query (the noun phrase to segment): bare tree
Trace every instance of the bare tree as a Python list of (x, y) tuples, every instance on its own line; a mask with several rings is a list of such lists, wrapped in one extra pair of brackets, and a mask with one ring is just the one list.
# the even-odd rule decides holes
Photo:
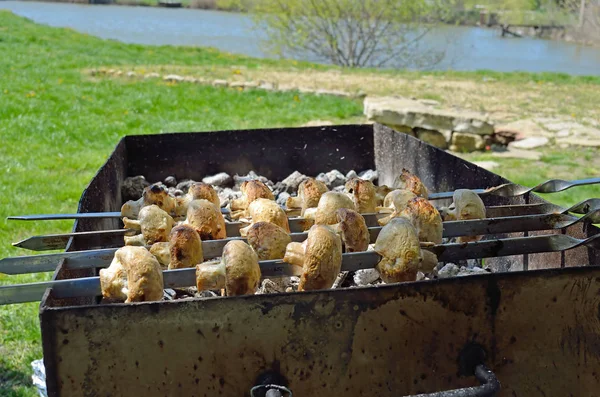
[(271, 50), (282, 56), (292, 56), (307, 53), (334, 64), (348, 67), (385, 66), (408, 67), (412, 66), (427, 67), (437, 64), (443, 59), (445, 51), (441, 48), (422, 50), (423, 38), (435, 27), (434, 22), (443, 19), (447, 8), (440, 5), (448, 1), (428, 0), (258, 0), (254, 10), (260, 26), (266, 30)]

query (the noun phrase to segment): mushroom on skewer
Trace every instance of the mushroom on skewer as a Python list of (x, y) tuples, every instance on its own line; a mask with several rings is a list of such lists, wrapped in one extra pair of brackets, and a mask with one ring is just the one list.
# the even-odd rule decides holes
[(174, 224), (173, 218), (166, 212), (154, 204), (142, 208), (139, 213), (139, 220), (131, 220), (127, 217), (123, 219), (125, 228), (141, 230), (142, 233), (134, 236), (124, 236), (125, 245), (139, 245), (137, 246), (151, 245), (158, 242), (164, 242), (168, 241), (169, 234)]
[(191, 201), (188, 206), (187, 217), (185, 224), (188, 224), (196, 230), (202, 240), (216, 240), (226, 238), (226, 230), (225, 221), (219, 207), (218, 207), (210, 201), (203, 199)]
[(291, 242), (291, 236), (282, 228), (272, 223), (266, 222), (259, 222), (252, 224), (246, 233), (248, 243), (254, 250), (257, 253), (259, 260), (271, 260), (280, 259), (284, 257), (287, 245)]
[(286, 206), (288, 210), (301, 209), (301, 216), (303, 216), (307, 208), (316, 208), (322, 195), (328, 191), (327, 187), (324, 183), (313, 178), (309, 178), (301, 182), (298, 188), (298, 195), (294, 197), (289, 197), (286, 202)]
[(180, 197), (176, 197), (176, 217), (186, 217), (189, 204), (194, 200), (204, 199), (209, 201), (214, 204), (217, 208), (221, 208), (220, 200), (216, 191), (212, 186), (203, 182), (195, 182), (190, 185), (187, 193)]
[(415, 175), (410, 172), (406, 169), (403, 169), (401, 174), (396, 178), (394, 184), (394, 188), (405, 189), (412, 191), (415, 195), (423, 197), (428, 199), (428, 191), (419, 178)]
[(386, 217), (379, 219), (378, 222), (380, 225), (384, 226), (393, 218), (400, 216), (402, 212), (406, 207), (408, 202), (417, 196), (409, 190), (403, 189), (396, 189), (389, 193), (385, 198), (383, 203), (383, 207), (377, 207), (377, 211), (381, 213), (390, 213), (390, 215)]
[(338, 274), (340, 273), (342, 260), (342, 246), (340, 238), (330, 227), (322, 225), (313, 225), (309, 231), (307, 239), (302, 243), (293, 242), (288, 244), (283, 261), (303, 268), (303, 272), (301, 276), (298, 291), (325, 289), (331, 288)]
[(358, 178), (351, 178), (345, 185), (345, 190), (353, 201), (356, 210), (360, 213), (374, 213), (377, 205), (377, 192), (375, 187), (371, 181)]
[(320, 199), (317, 208), (310, 208), (305, 211), (304, 217), (310, 219), (314, 219), (315, 224), (324, 225), (332, 225), (338, 222), (336, 212), (339, 208), (346, 208), (355, 210), (355, 206), (351, 199), (346, 194), (339, 192), (325, 192)]
[(383, 227), (377, 238), (374, 249), (382, 258), (376, 267), (383, 281), (387, 283), (415, 281), (419, 270), (419, 266), (422, 260), (422, 254), (416, 229), (408, 219), (401, 217), (391, 219), (389, 223)]
[(165, 188), (162, 184), (154, 184), (144, 188), (142, 196), (137, 200), (130, 200), (123, 204), (121, 208), (121, 215), (130, 219), (137, 219), (142, 208), (151, 205), (156, 205), (173, 217), (176, 212), (176, 207), (177, 203), (175, 197), (170, 196)]
[(252, 224), (260, 222), (267, 222), (272, 223), (282, 228), (288, 234), (290, 231), (288, 219), (284, 211), (275, 201), (263, 198), (259, 198), (251, 202), (247, 210), (251, 219), (251, 225), (245, 227), (240, 229), (240, 235), (244, 237), (246, 236), (248, 231)]
[(223, 250), (223, 257), (219, 260), (209, 261), (196, 266), (196, 283), (198, 291), (220, 289), (225, 288), (227, 295), (232, 296), (254, 294), (259, 286), (261, 275), (258, 256), (250, 246), (241, 240), (232, 240), (227, 243)]
[(100, 270), (99, 275), (103, 297), (112, 300), (130, 302), (153, 301), (161, 300), (163, 296), (163, 277), (160, 265), (156, 258), (145, 247), (126, 246), (117, 250), (111, 264), (108, 268)]
[[(419, 240), (421, 242), (433, 244), (442, 244), (443, 226), (442, 219), (438, 211), (429, 201), (422, 197), (415, 197), (408, 202), (406, 208), (402, 211), (401, 215), (409, 220), (416, 228)], [(433, 253), (424, 249), (422, 252), (423, 260), (420, 266), (420, 270), (427, 273), (433, 271), (438, 262), (437, 256)]]
[[(486, 218), (486, 210), (483, 202), (479, 195), (472, 191), (467, 189), (459, 189), (454, 192), (453, 199), (453, 205), (449, 208), (443, 207), (440, 211), (444, 221), (480, 219)], [(461, 243), (479, 241), (483, 236), (462, 236), (456, 240)]]
[(231, 216), (233, 219), (237, 219), (248, 216), (248, 208), (252, 202), (258, 199), (263, 199), (274, 200), (274, 195), (268, 186), (259, 180), (251, 180), (241, 183), (240, 190), (242, 193), (242, 197), (238, 199), (233, 199), (230, 206), (231, 210)]
[(345, 248), (345, 252), (361, 252), (367, 250), (370, 240), (369, 231), (363, 216), (357, 212), (353, 210), (345, 208), (339, 208), (336, 212), (338, 223), (330, 226), (330, 227), (340, 235)]

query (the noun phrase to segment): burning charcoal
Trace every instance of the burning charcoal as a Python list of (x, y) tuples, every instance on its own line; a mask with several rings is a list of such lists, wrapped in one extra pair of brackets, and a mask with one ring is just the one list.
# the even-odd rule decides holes
[(326, 184), (329, 189), (332, 189), (339, 186), (343, 187), (346, 182), (346, 177), (342, 173), (337, 170), (333, 170), (326, 173), (322, 173), (317, 176), (316, 179)]
[(182, 193), (180, 194), (184, 193), (181, 190), (177, 189), (174, 187), (168, 187), (167, 190), (169, 194), (169, 195), (174, 196), (176, 196), (175, 192), (177, 191)]
[(277, 196), (276, 203), (283, 207), (286, 205), (287, 200), (290, 196), (290, 194), (286, 192), (282, 192)]
[(202, 182), (215, 186), (223, 187), (229, 185), (232, 181), (232, 179), (230, 175), (224, 172), (222, 172), (212, 176), (208, 176), (202, 179)]
[(461, 269), (456, 265), (452, 263), (447, 263), (442, 269), (438, 271), (438, 277), (441, 278), (448, 278), (457, 276)]
[(254, 171), (250, 171), (247, 175), (243, 176), (237, 175), (237, 174), (233, 177), (234, 183), (234, 189), (238, 191), (240, 187), (243, 182), (253, 180), (258, 180), (270, 187), (274, 186), (273, 182), (262, 176), (257, 175)]
[(173, 194), (175, 197), (179, 197), (184, 195), (183, 191), (178, 189), (174, 189)]
[(371, 170), (370, 169), (360, 173), (358, 176), (362, 179), (371, 181), (371, 182), (375, 181), (378, 177), (377, 171)]
[(130, 177), (126, 178), (121, 188), (122, 199), (124, 203), (125, 202), (131, 200), (137, 200), (142, 197), (143, 191), (145, 187), (150, 186), (150, 183), (146, 180), (144, 176), (138, 175), (139, 176)]
[(353, 178), (357, 178), (358, 176), (358, 174), (353, 169), (346, 174), (346, 179), (349, 180)]
[(204, 291), (196, 292), (194, 296), (198, 298), (209, 298), (216, 297), (220, 296), (215, 292), (210, 290), (206, 290)]
[(478, 268), (482, 268), (482, 259), (467, 259), (466, 262), (466, 267), (469, 269)]
[(167, 187), (174, 187), (177, 185), (177, 181), (175, 177), (173, 176), (169, 176), (165, 178), (164, 183)]
[(489, 272), (484, 269), (478, 267), (474, 267), (470, 269), (465, 267), (461, 267), (459, 272), (455, 275), (459, 277), (463, 276), (467, 276), (479, 274), (486, 274)]
[(260, 294), (279, 293), (286, 292), (286, 289), (290, 286), (290, 282), (288, 277), (282, 277), (284, 278), (270, 279), (264, 279), (256, 294)]
[(176, 185), (176, 189), (177, 189), (181, 190), (184, 194), (188, 192), (189, 188), (195, 181), (193, 180), (185, 180), (180, 182)]
[(300, 183), (308, 178), (308, 176), (304, 175), (297, 171), (294, 171), (294, 172), (284, 179), (281, 183), (289, 187), (295, 191), (297, 190)]
[(344, 192), (345, 190), (344, 185), (339, 185), (341, 186), (337, 186), (332, 189), (332, 191), (337, 192)]
[(378, 270), (374, 269), (367, 269), (357, 270), (354, 274), (354, 283), (359, 286), (363, 286), (371, 284), (377, 281), (380, 276)]

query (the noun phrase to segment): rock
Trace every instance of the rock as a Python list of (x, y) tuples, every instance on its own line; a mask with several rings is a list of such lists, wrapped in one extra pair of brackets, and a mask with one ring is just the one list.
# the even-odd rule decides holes
[(137, 73), (133, 71), (130, 71), (126, 73), (127, 77), (132, 78), (137, 76)]
[(490, 272), (478, 267), (469, 268), (465, 267), (461, 267), (459, 272), (455, 275), (458, 277), (474, 275), (481, 274), (486, 274)]
[(156, 78), (160, 78), (160, 74), (153, 72), (151, 73), (149, 73), (144, 76), (144, 79)]
[(357, 178), (358, 176), (358, 175), (353, 169), (346, 174), (346, 179), (349, 180), (353, 178)]
[(121, 188), (121, 193), (123, 202), (131, 200), (137, 200), (142, 197), (143, 191), (145, 187), (150, 186), (150, 183), (146, 180), (144, 176), (138, 175), (139, 176), (129, 177), (125, 179)]
[(225, 80), (218, 79), (211, 82), (214, 87), (226, 87), (230, 84)]
[(197, 81), (197, 79), (195, 77), (191, 76), (184, 76), (183, 81), (185, 82), (192, 83), (196, 83)]
[(229, 85), (230, 88), (239, 88), (244, 89), (245, 87), (245, 82), (237, 81), (235, 82), (231, 82)]
[(440, 102), (435, 100), (429, 99), (420, 99), (417, 101), (423, 104), (423, 105), (430, 106), (439, 106), (440, 104)]
[(193, 180), (183, 180), (176, 185), (176, 189), (178, 189), (184, 192), (185, 195), (188, 192), (190, 185), (196, 182)]
[(525, 119), (512, 122), (507, 124), (499, 125), (495, 127), (495, 134), (506, 134), (511, 133), (515, 135), (515, 139), (523, 139), (527, 137), (536, 136), (544, 136), (549, 137), (553, 135), (543, 128), (536, 122), (530, 119)]
[(438, 271), (438, 277), (441, 278), (447, 278), (454, 277), (459, 273), (460, 269), (458, 266), (452, 263), (447, 263), (442, 269)]
[(236, 175), (233, 177), (234, 183), (234, 189), (239, 190), (239, 188), (244, 181), (254, 180), (258, 180), (264, 183), (268, 186), (272, 188), (274, 185), (272, 182), (265, 177), (257, 175), (254, 171), (251, 170), (248, 174), (244, 176)]
[(414, 131), (412, 127), (400, 125), (388, 125), (389, 127), (398, 132), (404, 133), (412, 136), (416, 137), (416, 133)]
[(358, 176), (362, 179), (364, 180), (368, 180), (372, 182), (376, 180), (378, 178), (378, 174), (376, 170), (372, 170), (370, 169), (360, 173)]
[(582, 119), (582, 121), (594, 127), (599, 127), (600, 125), (600, 121), (597, 120), (592, 118), (586, 117)]
[(509, 147), (520, 149), (524, 149), (529, 150), (544, 146), (549, 143), (549, 138), (537, 136), (539, 137), (532, 136), (524, 139), (515, 141), (510, 143)]
[(284, 179), (281, 183), (289, 187), (294, 191), (296, 191), (297, 190), (300, 183), (305, 180), (309, 177), (297, 171), (294, 171), (294, 172)]
[(335, 90), (317, 89), (317, 90), (313, 92), (317, 95), (328, 95), (342, 97), (346, 97), (351, 96), (351, 94), (347, 92), (339, 90)]
[(491, 143), (494, 144), (499, 144), (505, 146), (506, 146), (511, 142), (515, 141), (519, 136), (519, 133), (515, 132), (507, 131), (497, 131), (492, 135), (490, 137)]
[(378, 280), (380, 276), (376, 269), (372, 268), (373, 269), (365, 269), (357, 270), (354, 274), (353, 279), (355, 284), (359, 286), (363, 286), (371, 284)]
[(248, 82), (244, 82), (244, 88), (247, 89), (254, 89), (259, 87), (259, 83), (252, 81), (246, 81)]
[(271, 91), (273, 91), (277, 89), (277, 85), (275, 83), (269, 82), (260, 82), (260, 83), (257, 88), (264, 90)]
[(594, 147), (600, 147), (600, 139), (593, 139), (582, 137), (569, 137), (565, 138), (560, 138), (555, 141), (562, 146), (563, 145), (579, 146)]
[(180, 82), (184, 81), (184, 77), (182, 76), (177, 75), (173, 74), (171, 74), (163, 77), (163, 81), (172, 82)]
[(456, 132), (452, 134), (452, 143), (449, 149), (456, 152), (470, 152), (485, 149), (485, 144), (484, 139), (479, 135)]
[(210, 176), (204, 177), (201, 182), (203, 182), (210, 185), (222, 187), (228, 185), (232, 182), (232, 179), (230, 175), (224, 172), (223, 172)]
[(492, 152), (492, 157), (505, 158), (512, 158), (532, 160), (540, 160), (543, 155), (539, 152), (519, 149), (513, 147), (508, 147), (506, 151)]
[(276, 198), (276, 202), (282, 207), (285, 207), (286, 205), (287, 199), (291, 196), (289, 193), (285, 192), (282, 192), (278, 194)]
[(451, 131), (481, 135), (491, 135), (494, 131), (493, 126), (483, 114), (471, 111), (463, 111), (436, 109), (427, 106), (417, 101), (404, 98), (382, 97), (367, 97), (364, 101), (364, 114), (371, 120), (390, 126), (399, 126), (418, 127), (435, 131)]
[(566, 129), (567, 130), (562, 130), (556, 133), (556, 137), (559, 138), (564, 138), (570, 136), (571, 134), (570, 130)]
[(174, 196), (178, 197), (184, 195), (184, 192), (182, 191), (183, 190), (175, 189), (173, 193)]
[(562, 122), (552, 122), (543, 124), (545, 128), (551, 131), (557, 132), (563, 130), (570, 130), (574, 129), (585, 128), (584, 126), (576, 122), (568, 121), (564, 121)]
[(444, 135), (440, 132), (421, 128), (415, 128), (414, 130), (418, 138), (423, 141), (431, 145), (439, 148), (444, 149), (448, 148), (448, 141)]
[(494, 161), (477, 161), (479, 162), (474, 162), (472, 163), (478, 166), (487, 170), (493, 170), (493, 169), (498, 167), (499, 165), (500, 164)]
[(329, 189), (331, 189), (339, 186), (343, 186), (346, 182), (346, 178), (342, 173), (337, 170), (333, 170), (326, 173), (322, 173), (317, 176), (316, 179), (326, 184)]
[(177, 181), (175, 177), (173, 176), (169, 176), (165, 178), (164, 183), (167, 187), (174, 187), (177, 185)]
[(345, 185), (343, 184), (338, 186), (337, 186), (331, 189), (332, 191), (339, 192), (344, 192), (345, 190)]
[(334, 123), (330, 121), (326, 120), (312, 120), (314, 121), (309, 121), (309, 122), (302, 125), (304, 127), (313, 127), (326, 126), (330, 126), (334, 125)]
[(261, 295), (259, 294), (278, 293), (285, 292), (287, 287), (291, 286), (290, 279), (289, 277), (281, 277), (283, 278), (271, 279), (264, 279), (261, 284), (256, 293), (256, 294)]

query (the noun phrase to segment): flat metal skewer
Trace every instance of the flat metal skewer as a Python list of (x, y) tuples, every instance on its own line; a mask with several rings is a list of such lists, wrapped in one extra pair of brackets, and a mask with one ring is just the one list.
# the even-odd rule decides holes
[[(552, 252), (568, 250), (584, 245), (594, 249), (600, 249), (600, 233), (583, 241), (565, 234), (502, 239), (461, 244), (447, 244), (434, 246), (427, 249), (437, 254), (440, 261), (497, 257), (544, 252)], [(40, 301), (47, 288), (51, 288), (55, 298), (65, 298), (101, 295), (100, 281), (98, 277), (89, 277), (27, 284), (13, 285), (0, 287), (0, 305)], [(374, 268), (381, 259), (380, 255), (373, 251), (343, 254), (342, 261), (342, 271), (352, 271), (363, 269)], [(196, 268), (169, 270), (163, 272), (164, 288), (173, 288), (193, 286), (195, 282)], [(262, 277), (270, 278), (299, 275), (303, 269), (278, 260), (260, 262)]]
[[(531, 192), (538, 193), (553, 193), (563, 191), (573, 187), (600, 183), (600, 177), (578, 180), (568, 181), (557, 179), (549, 180), (536, 186), (531, 188), (527, 188), (517, 184), (509, 183), (486, 189), (471, 189), (480, 196), (486, 196), (491, 195), (505, 197), (515, 197), (524, 195)], [(95, 212), (93, 213), (58, 214), (26, 215), (10, 216), (6, 218), (10, 220), (46, 220), (69, 219), (98, 218), (121, 218), (120, 212)], [(430, 193), (428, 199), (433, 200), (453, 198), (454, 191), (446, 192)], [(229, 211), (223, 208), (222, 211)]]
[[(471, 236), (529, 231), (560, 229), (582, 222), (596, 223), (600, 222), (600, 210), (596, 210), (580, 218), (573, 217), (565, 214), (557, 214), (531, 215), (519, 217), (491, 218), (476, 220), (457, 221), (443, 222), (443, 237), (449, 238), (463, 236)], [(15, 257), (0, 259), (0, 273), (11, 274), (19, 274), (37, 272), (53, 271), (61, 260), (66, 260), (65, 264), (66, 268), (71, 269), (106, 267), (111, 263), (115, 251), (119, 248), (108, 248), (96, 250), (77, 251), (53, 254)], [(223, 248), (227, 242), (238, 239), (245, 240), (240, 237), (232, 237), (227, 239), (202, 241), (203, 257), (209, 259), (221, 256)], [(373, 227), (369, 228), (371, 244), (375, 242), (382, 227)], [(307, 233), (291, 233), (291, 239), (295, 242), (303, 242), (307, 237)]]
[[(16, 247), (38, 251), (60, 249), (65, 249), (71, 236), (76, 239), (95, 237), (96, 233), (100, 237), (109, 237), (113, 235), (119, 236), (127, 233), (127, 229), (117, 229), (94, 232), (80, 232), (60, 234), (33, 236), (12, 244)], [(495, 206), (486, 207), (486, 213), (488, 218), (497, 218), (548, 213), (556, 208), (553, 204), (544, 204), (534, 204)], [(577, 204), (561, 212), (561, 214), (566, 214), (570, 212), (584, 214), (596, 209), (600, 209), (600, 199), (588, 199)], [(289, 218), (290, 229), (292, 233), (302, 233), (305, 229), (305, 223), (304, 218)], [(366, 213), (362, 214), (368, 227), (378, 227), (378, 220), (389, 214)], [(239, 236), (239, 230), (244, 224), (240, 222), (228, 222), (226, 225), (226, 234), (230, 237)]]

